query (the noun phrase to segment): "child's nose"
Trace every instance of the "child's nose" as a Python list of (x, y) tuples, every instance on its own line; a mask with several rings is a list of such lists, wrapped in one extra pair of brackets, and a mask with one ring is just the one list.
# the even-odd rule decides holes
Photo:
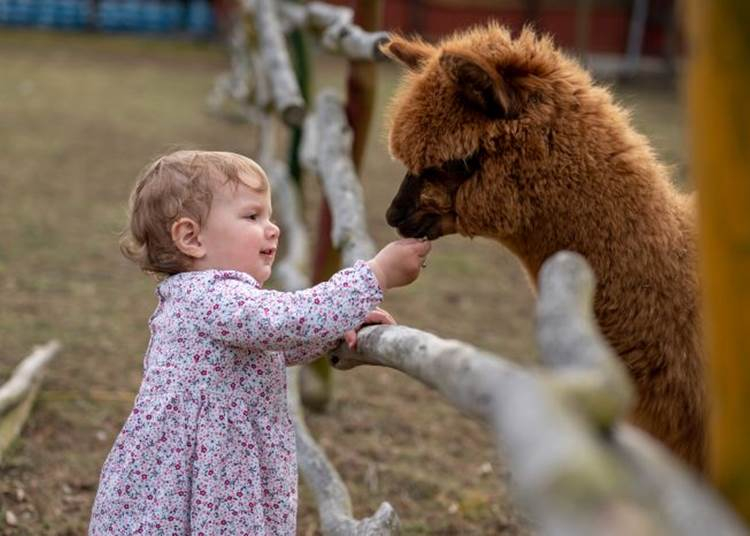
[(267, 229), (267, 233), (270, 239), (271, 238), (277, 238), (280, 234), (280, 228), (274, 223), (269, 223), (269, 225)]

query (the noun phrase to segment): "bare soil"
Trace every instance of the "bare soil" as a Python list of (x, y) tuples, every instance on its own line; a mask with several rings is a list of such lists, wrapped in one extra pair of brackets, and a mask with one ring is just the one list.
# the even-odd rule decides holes
[[(225, 53), (218, 45), (126, 37), (3, 30), (0, 38), (0, 332), (0, 381), (33, 346), (55, 337), (63, 342), (63, 351), (52, 364), (31, 417), (20, 438), (0, 462), (0, 535), (76, 535), (85, 533), (101, 465), (132, 404), (139, 383), (155, 283), (118, 255), (117, 234), (123, 225), (128, 194), (137, 172), (152, 156), (178, 146), (247, 152), (252, 145), (253, 128), (208, 114), (204, 103), (216, 75), (227, 67)], [(509, 500), (509, 474), (482, 426), (459, 414), (428, 388), (391, 370), (362, 368), (348, 372), (336, 372), (333, 402), (328, 413), (310, 415), (307, 422), (350, 488), (356, 516), (369, 516), (385, 499), (393, 504), (402, 519), (404, 534), (524, 534), (530, 531)], [(534, 361), (532, 292), (515, 259), (490, 241), (447, 237), (436, 242), (427, 268), (417, 284), (388, 294), (384, 305), (402, 323), (445, 337), (460, 339), (525, 364)], [(362, 174), (371, 233), (380, 245), (395, 237), (382, 217), (404, 171), (388, 158), (382, 127), (383, 106), (397, 82), (398, 70), (386, 64), (379, 68), (378, 106)], [(679, 104), (671, 88), (623, 89), (625, 102), (636, 105), (636, 120), (670, 162), (684, 161)], [(341, 60), (316, 56), (316, 85), (342, 87), (346, 68)], [(299, 534), (318, 535), (317, 517), (310, 493), (301, 485)], [(318, 201), (315, 185), (307, 185), (306, 202), (310, 222)], [(7, 513), (11, 511), (17, 522), (9, 526)]]

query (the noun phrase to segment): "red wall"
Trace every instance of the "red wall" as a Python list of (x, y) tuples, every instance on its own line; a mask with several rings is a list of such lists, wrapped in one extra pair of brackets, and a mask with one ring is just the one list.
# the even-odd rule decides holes
[[(499, 8), (474, 6), (458, 7), (441, 3), (432, 4), (427, 0), (384, 0), (384, 29), (406, 33), (417, 33), (430, 40), (434, 40), (455, 30), (462, 29), (494, 19), (517, 30), (521, 28), (525, 21), (524, 10), (520, 8)], [(630, 10), (627, 6), (592, 7), (590, 23), (589, 52), (602, 52), (621, 53), (625, 51), (629, 24)], [(575, 3), (570, 1), (571, 7), (547, 8), (540, 9), (539, 20), (536, 25), (537, 29), (553, 34), (559, 45), (570, 48), (575, 48)], [(661, 50), (662, 30), (650, 24), (644, 39), (644, 53), (657, 53)], [(354, 3), (349, 0), (327, 0), (331, 3), (350, 6)]]

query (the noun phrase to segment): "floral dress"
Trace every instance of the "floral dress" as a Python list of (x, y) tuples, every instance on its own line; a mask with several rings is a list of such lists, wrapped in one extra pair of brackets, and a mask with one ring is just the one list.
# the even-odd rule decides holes
[(383, 297), (378, 282), (367, 264), (359, 261), (354, 267), (340, 271), (328, 281), (300, 292), (263, 291), (252, 277), (242, 272), (213, 270), (179, 273), (168, 278), (157, 287), (158, 305), (150, 321), (151, 339), (145, 357), (143, 381), (133, 409), (104, 464), (89, 527), (89, 535), (291, 535), (296, 532), (297, 470), (294, 432), (287, 408), (285, 367), (311, 360), (333, 347), (345, 331), (359, 326)]

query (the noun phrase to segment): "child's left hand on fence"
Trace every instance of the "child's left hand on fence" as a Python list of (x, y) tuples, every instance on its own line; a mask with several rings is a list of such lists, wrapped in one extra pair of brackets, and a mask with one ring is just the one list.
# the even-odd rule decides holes
[(344, 339), (349, 348), (356, 351), (357, 339), (357, 331), (363, 327), (369, 325), (385, 324), (392, 325), (397, 323), (390, 313), (381, 308), (377, 307), (375, 309), (369, 312), (363, 324), (356, 330), (352, 330), (345, 332)]

